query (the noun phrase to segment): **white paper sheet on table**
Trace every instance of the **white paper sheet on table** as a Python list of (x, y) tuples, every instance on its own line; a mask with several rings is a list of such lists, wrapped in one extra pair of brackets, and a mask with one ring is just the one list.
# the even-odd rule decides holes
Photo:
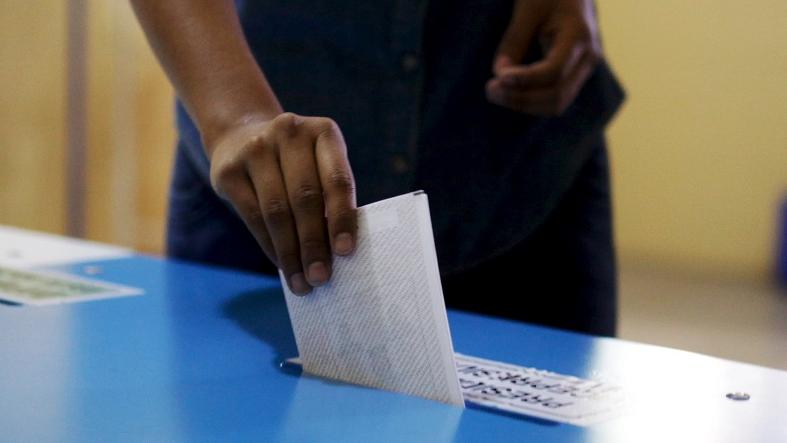
[(16, 304), (40, 306), (47, 305), (90, 301), (135, 295), (141, 295), (143, 291), (139, 289), (62, 273), (48, 271), (26, 270), (18, 268), (7, 267), (0, 265), (0, 301)]
[(333, 265), (333, 275), (329, 284), (315, 289), (308, 296), (300, 297), (290, 292), (283, 280), (286, 301), (303, 367), (307, 373), (362, 385), (426, 398), (460, 406), (464, 404), (455, 367), (451, 340), (439, 276), (426, 194), (420, 191), (377, 202), (358, 209), (357, 249), (351, 257), (335, 257)]
[(26, 268), (119, 258), (130, 256), (134, 253), (129, 249), (59, 236), (6, 226), (0, 226), (0, 266), (10, 266), (16, 268)]
[(458, 375), (465, 402), (492, 409), (581, 426), (588, 426), (605, 421), (618, 415), (625, 409), (625, 393), (621, 386), (604, 381), (585, 379), (544, 370), (516, 365), (464, 355), (455, 354)]
[(132, 256), (134, 252), (130, 249), (12, 227), (0, 225), (0, 301), (30, 305), (44, 305), (90, 301), (125, 296), (142, 294), (143, 290), (107, 282), (46, 270), (38, 269), (43, 267), (122, 258)]
[[(566, 423), (578, 426), (591, 426), (617, 417), (625, 413), (627, 404), (626, 394), (621, 386), (607, 381), (584, 379), (574, 376), (561, 374), (546, 370), (511, 364), (455, 353), (456, 368), (464, 400), (466, 404), (513, 414), (544, 419), (560, 423)], [(285, 363), (297, 366), (302, 366), (301, 358), (296, 357), (286, 359)]]

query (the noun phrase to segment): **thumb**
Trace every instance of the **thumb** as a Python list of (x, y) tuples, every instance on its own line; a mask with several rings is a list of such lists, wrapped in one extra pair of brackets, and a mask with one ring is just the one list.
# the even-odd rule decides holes
[(526, 8), (527, 0), (517, 0), (514, 5), (511, 20), (498, 46), (493, 65), (493, 72), (497, 77), (503, 69), (522, 63), (524, 57), (536, 32), (539, 23), (535, 8)]

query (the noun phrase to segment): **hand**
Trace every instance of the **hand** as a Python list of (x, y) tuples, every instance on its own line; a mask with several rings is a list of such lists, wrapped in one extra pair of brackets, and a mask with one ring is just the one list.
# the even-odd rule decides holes
[(348, 255), (354, 250), (357, 226), (356, 213), (355, 186), (342, 134), (336, 123), (327, 118), (301, 116), (285, 112), (270, 120), (249, 118), (225, 131), (212, 143), (208, 143), (211, 156), (211, 183), (217, 194), (231, 202), (265, 253), (283, 271), (292, 292), (302, 295), (327, 282), (331, 274), (331, 250), (338, 255)]
[[(601, 48), (592, 0), (516, 0), (511, 21), (498, 48), (493, 67), (494, 77), (486, 83), (487, 98), (491, 102), (516, 111), (541, 116), (559, 116), (573, 101), (593, 69), (601, 58)], [(537, 37), (547, 53), (543, 59), (528, 65), (520, 64), (533, 39)]]

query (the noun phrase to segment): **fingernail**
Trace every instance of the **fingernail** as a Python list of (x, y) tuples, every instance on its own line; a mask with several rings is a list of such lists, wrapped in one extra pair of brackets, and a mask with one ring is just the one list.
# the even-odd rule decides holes
[(291, 287), (294, 293), (298, 295), (304, 295), (310, 292), (311, 286), (307, 282), (305, 278), (303, 273), (297, 273), (292, 275), (290, 279)]
[(336, 236), (334, 243), (335, 251), (338, 255), (346, 255), (352, 252), (354, 246), (352, 236), (348, 233), (341, 233)]
[(323, 284), (328, 281), (329, 277), (329, 273), (328, 268), (324, 262), (317, 261), (311, 264), (308, 268), (308, 279), (310, 283), (314, 286), (318, 286)]

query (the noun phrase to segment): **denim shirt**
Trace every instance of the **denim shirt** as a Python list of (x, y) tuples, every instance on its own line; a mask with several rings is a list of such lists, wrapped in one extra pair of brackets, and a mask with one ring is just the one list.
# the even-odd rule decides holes
[[(365, 3), (354, 0), (250, 0), (237, 5), (242, 24), (250, 47), (285, 110), (300, 114), (333, 118), (343, 130), (356, 183), (359, 205), (422, 188), (429, 195), (436, 246), (443, 273), (469, 267), (506, 250), (527, 237), (547, 217), (589, 157), (604, 128), (623, 100), (623, 93), (607, 65), (602, 62), (588, 80), (575, 102), (560, 117), (542, 118), (521, 114), (487, 102), (484, 85), (491, 77), (494, 54), (511, 17), (512, 0), (383, 0)], [(205, 184), (209, 183), (209, 166), (197, 130), (180, 104), (176, 118), (182, 143)], [(526, 57), (526, 61), (543, 57), (535, 46)]]

